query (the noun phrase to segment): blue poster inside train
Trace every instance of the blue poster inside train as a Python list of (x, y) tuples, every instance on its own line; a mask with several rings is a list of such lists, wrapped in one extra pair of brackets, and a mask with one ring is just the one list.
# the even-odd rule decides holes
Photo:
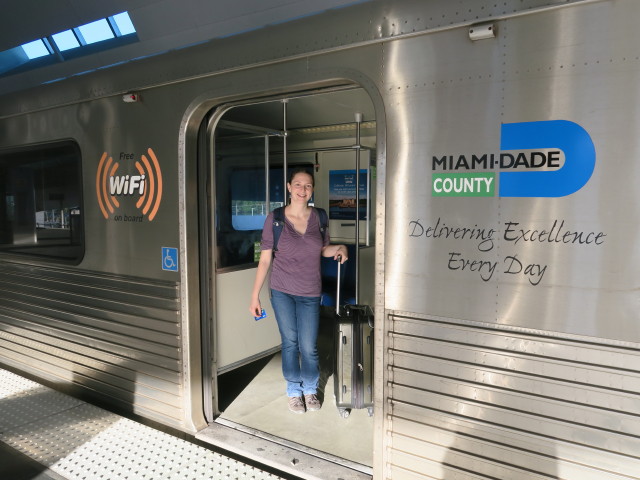
[[(329, 173), (329, 218), (339, 220), (356, 220), (356, 169), (352, 170), (331, 170)], [(359, 220), (367, 220), (367, 169), (361, 169), (359, 179)]]

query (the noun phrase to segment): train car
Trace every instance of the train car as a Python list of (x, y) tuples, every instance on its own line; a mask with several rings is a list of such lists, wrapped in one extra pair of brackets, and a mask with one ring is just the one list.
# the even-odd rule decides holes
[[(243, 444), (306, 478), (335, 478), (330, 464), (380, 479), (640, 479), (640, 331), (635, 233), (639, 212), (635, 185), (638, 155), (640, 60), (639, 2), (632, 0), (374, 0), (76, 76), (0, 99), (0, 362), (5, 366), (213, 442), (227, 438), (226, 449)], [(285, 394), (277, 369), (279, 338), (271, 309), (257, 322), (247, 312), (265, 213), (283, 202), (285, 172), (298, 165), (316, 172), (315, 204), (329, 210), (331, 240), (349, 243), (358, 255), (350, 260), (358, 301), (375, 307), (373, 416), (358, 410), (345, 420), (332, 407), (330, 387), (319, 415), (290, 416), (281, 400)], [(240, 394), (229, 392), (258, 363), (261, 370)], [(246, 394), (250, 399), (243, 411), (235, 401)]]

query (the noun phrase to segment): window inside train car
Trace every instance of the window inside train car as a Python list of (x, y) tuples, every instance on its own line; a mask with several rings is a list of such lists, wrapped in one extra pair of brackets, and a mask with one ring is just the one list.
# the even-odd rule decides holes
[(283, 172), (282, 167), (271, 167), (269, 173), (269, 207), (266, 203), (266, 185), (264, 169), (240, 169), (232, 172), (230, 181), (231, 195), (232, 223), (233, 229), (237, 231), (262, 229), (268, 213), (278, 207), (283, 206)]
[(16, 149), (0, 151), (0, 252), (49, 258), (78, 263), (84, 254), (84, 236), (82, 207), (81, 158), (79, 148), (74, 142), (67, 141)]

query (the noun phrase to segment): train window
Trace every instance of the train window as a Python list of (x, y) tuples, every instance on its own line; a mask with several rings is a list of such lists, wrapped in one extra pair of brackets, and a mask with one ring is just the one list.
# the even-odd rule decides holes
[[(229, 167), (225, 187), (226, 195), (218, 194), (217, 242), (218, 246), (218, 268), (234, 267), (251, 264), (255, 261), (255, 254), (260, 249), (255, 247), (261, 238), (261, 233), (268, 210), (266, 203), (265, 171), (263, 167)], [(282, 184), (282, 168), (270, 171), (270, 209), (283, 205)]]
[(262, 229), (268, 212), (283, 205), (282, 186), (283, 181), (282, 168), (270, 168), (270, 205), (267, 209), (265, 194), (266, 190), (264, 168), (261, 169), (248, 169), (236, 170), (232, 172), (230, 180), (232, 223), (233, 229), (237, 231)]
[(60, 142), (58, 143), (0, 152), (0, 252), (60, 259), (79, 263), (84, 253), (84, 236), (81, 203), (82, 197), (80, 164), (81, 160), (79, 149), (74, 142)]

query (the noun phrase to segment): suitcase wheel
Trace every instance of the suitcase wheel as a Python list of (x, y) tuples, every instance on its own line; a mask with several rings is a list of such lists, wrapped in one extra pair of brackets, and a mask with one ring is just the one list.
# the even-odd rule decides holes
[(344, 408), (339, 408), (338, 410), (341, 417), (344, 418), (348, 418), (350, 414), (350, 409)]

